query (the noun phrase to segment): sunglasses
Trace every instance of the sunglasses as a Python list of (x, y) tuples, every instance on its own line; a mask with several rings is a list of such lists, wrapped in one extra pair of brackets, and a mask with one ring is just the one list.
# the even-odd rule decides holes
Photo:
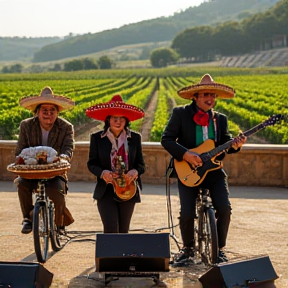
[(217, 98), (217, 95), (215, 93), (205, 93), (201, 94), (204, 95), (201, 97), (208, 98), (209, 96), (212, 97), (213, 99)]

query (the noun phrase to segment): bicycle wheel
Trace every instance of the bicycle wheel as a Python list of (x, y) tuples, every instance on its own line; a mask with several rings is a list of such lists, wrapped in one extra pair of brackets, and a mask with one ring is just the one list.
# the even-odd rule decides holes
[(198, 239), (199, 251), (203, 262), (207, 264), (215, 264), (217, 260), (218, 254), (218, 239), (216, 222), (214, 210), (210, 207), (206, 209), (199, 216), (199, 231)]
[(55, 223), (55, 215), (54, 210), (55, 212), (54, 203), (52, 202), (50, 202), (49, 207), (49, 215), (50, 233), (50, 237), (52, 249), (56, 252), (62, 249), (64, 245), (63, 240), (63, 236), (58, 233), (56, 224)]
[(46, 204), (44, 203), (36, 202), (34, 209), (33, 216), (33, 230), (34, 246), (35, 252), (38, 262), (43, 263), (45, 263), (47, 259), (48, 252), (49, 246), (49, 239), (48, 222), (48, 218)]

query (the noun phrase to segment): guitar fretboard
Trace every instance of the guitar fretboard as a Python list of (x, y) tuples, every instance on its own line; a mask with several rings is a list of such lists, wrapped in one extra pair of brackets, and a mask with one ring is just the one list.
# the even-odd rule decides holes
[[(242, 134), (247, 137), (252, 135), (268, 126), (271, 126), (275, 124), (279, 121), (283, 119), (284, 115), (279, 114), (269, 118), (269, 119), (264, 122), (259, 124), (248, 130), (243, 133)], [(215, 148), (208, 152), (203, 153), (199, 156), (203, 162), (208, 161), (215, 156), (228, 149), (232, 147), (234, 140), (235, 139), (233, 139)]]

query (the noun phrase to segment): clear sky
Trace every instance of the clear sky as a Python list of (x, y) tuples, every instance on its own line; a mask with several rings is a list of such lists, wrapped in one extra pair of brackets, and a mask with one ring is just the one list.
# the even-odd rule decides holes
[(45, 0), (0, 0), (0, 37), (11, 37), (15, 36), (24, 37), (66, 36), (70, 33), (77, 34), (95, 33), (109, 29), (118, 28), (126, 24), (135, 23), (141, 21), (165, 16), (169, 16), (193, 6), (198, 6), (205, 0)]

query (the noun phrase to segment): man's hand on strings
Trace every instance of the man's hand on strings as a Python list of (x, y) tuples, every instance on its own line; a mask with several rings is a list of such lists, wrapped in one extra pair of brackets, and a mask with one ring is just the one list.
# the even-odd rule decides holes
[(201, 159), (197, 153), (189, 151), (187, 151), (183, 156), (183, 160), (185, 160), (187, 162), (191, 164), (192, 168), (197, 169), (195, 168), (199, 167), (203, 165), (203, 163)]

